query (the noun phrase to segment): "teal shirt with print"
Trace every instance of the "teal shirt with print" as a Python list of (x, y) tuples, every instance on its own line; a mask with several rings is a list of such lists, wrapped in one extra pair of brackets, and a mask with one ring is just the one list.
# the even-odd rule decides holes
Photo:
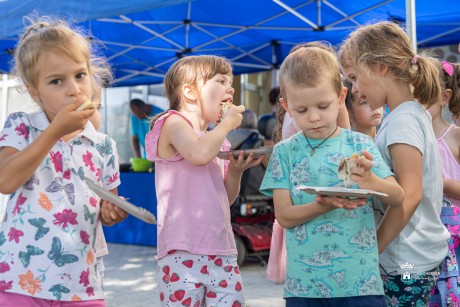
[[(287, 268), (284, 291), (284, 297), (329, 298), (374, 295), (384, 295), (383, 285), (379, 272), (379, 263), (375, 224), (371, 199), (365, 205), (354, 210), (336, 209), (308, 222), (286, 230)], [(300, 185), (323, 187), (336, 186), (342, 184), (337, 173), (339, 163), (342, 159), (362, 150), (368, 150), (374, 157), (373, 173), (382, 178), (394, 175), (385, 163), (371, 138), (364, 134), (342, 129), (339, 135), (326, 141), (316, 149), (313, 155), (306, 139), (301, 132), (277, 144), (274, 148), (260, 191), (272, 197), (274, 189), (290, 189), (293, 205), (307, 204), (314, 201), (315, 196), (296, 189)], [(308, 139), (313, 148), (323, 140)], [(359, 188), (356, 184), (353, 188)]]

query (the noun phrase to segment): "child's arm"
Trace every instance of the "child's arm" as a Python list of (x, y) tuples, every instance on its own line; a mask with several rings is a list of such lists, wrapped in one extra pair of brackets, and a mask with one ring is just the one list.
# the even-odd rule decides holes
[(257, 165), (263, 161), (264, 155), (254, 160), (254, 154), (250, 153), (246, 159), (244, 159), (244, 153), (240, 152), (238, 159), (235, 159), (232, 154), (229, 154), (230, 163), (224, 181), (225, 186), (230, 205), (234, 202), (239, 194), (241, 182), (241, 178), (244, 171), (249, 168)]
[(96, 110), (94, 108), (81, 111), (74, 111), (82, 103), (78, 101), (67, 105), (56, 115), (51, 123), (38, 138), (24, 149), (20, 151), (11, 147), (4, 147), (0, 148), (0, 193), (7, 194), (12, 193), (29, 180), (32, 175), (43, 161), (55, 144), (60, 138), (83, 128), (88, 120)]
[(443, 192), (447, 195), (454, 198), (459, 199), (460, 199), (460, 181), (456, 180), (448, 179), (443, 179)]
[(215, 158), (221, 147), (229, 131), (233, 130), (239, 126), (243, 116), (237, 111), (236, 107), (233, 106), (226, 114), (218, 125), (211, 131), (198, 138), (192, 127), (181, 117), (177, 115), (172, 115), (166, 120), (161, 133), (159, 143), (160, 151), (162, 146), (162, 142), (169, 144), (170, 150), (179, 152), (186, 160), (195, 165), (205, 165)]
[(367, 189), (387, 194), (389, 196), (379, 196), (378, 199), (389, 207), (400, 207), (404, 199), (404, 192), (400, 185), (397, 182), (394, 177), (381, 178), (374, 174), (371, 170), (373, 163), (373, 158), (372, 154), (365, 150), (361, 151), (362, 156), (357, 161), (358, 167), (352, 168), (351, 173), (352, 171), (351, 179), (355, 181), (359, 184), (360, 188)]
[[(106, 226), (111, 226), (115, 224), (123, 221), (128, 215), (128, 213), (122, 209), (105, 200), (101, 200), (101, 210), (100, 219), (103, 225)], [(113, 194), (118, 195), (117, 187), (113, 189), (109, 191), (113, 193)]]
[(416, 147), (404, 144), (398, 143), (390, 146), (389, 148), (392, 159), (394, 172), (398, 182), (403, 189), (405, 194), (402, 206), (398, 207), (388, 207), (384, 216), (377, 229), (377, 237), (379, 253), (383, 251), (403, 229), (407, 224), (417, 208), (422, 198), (422, 154)]
[(293, 205), (290, 191), (286, 189), (273, 189), (273, 196), (275, 211), (275, 217), (280, 225), (285, 228), (291, 228), (305, 223), (315, 218), (338, 208), (353, 209), (366, 204), (366, 199), (354, 199), (320, 196), (316, 197), (315, 201), (307, 204), (297, 205)]

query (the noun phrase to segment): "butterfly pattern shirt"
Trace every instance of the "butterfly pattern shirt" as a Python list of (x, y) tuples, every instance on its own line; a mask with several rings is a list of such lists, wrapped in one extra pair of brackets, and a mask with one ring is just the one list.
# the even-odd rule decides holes
[[(368, 198), (367, 204), (354, 210), (337, 209), (317, 217), (308, 222), (286, 230), (287, 270), (284, 285), (284, 297), (326, 298), (374, 295), (384, 295), (383, 284), (380, 277), (375, 225), (371, 200)], [(304, 136), (299, 133), (275, 145), (260, 191), (271, 196), (274, 189), (289, 189), (294, 206), (314, 202), (315, 196), (295, 188), (300, 185), (323, 187), (339, 186), (341, 181), (338, 177), (338, 165), (342, 159), (362, 150), (368, 151), (374, 156), (372, 172), (382, 178), (393, 176), (392, 172), (383, 160), (377, 148), (369, 137), (360, 133), (343, 129), (338, 137), (330, 139), (317, 148), (314, 155), (310, 156), (310, 148)], [(309, 139), (312, 146), (319, 144), (323, 140)], [(351, 188), (357, 188), (356, 184)]]
[[(119, 175), (118, 156), (115, 142), (105, 134), (96, 131), (89, 121), (82, 132), (68, 141), (58, 140), (29, 180), (9, 197), (4, 221), (0, 228), (0, 290), (51, 300), (74, 301), (103, 299), (102, 279), (98, 272), (95, 247), (97, 224), (100, 212), (100, 198), (88, 188), (84, 180), (86, 176), (107, 190), (115, 189), (120, 184)], [(12, 147), (21, 151), (37, 139), (50, 124), (44, 112), (29, 113), (20, 112), (9, 115), (0, 134), (0, 147)]]

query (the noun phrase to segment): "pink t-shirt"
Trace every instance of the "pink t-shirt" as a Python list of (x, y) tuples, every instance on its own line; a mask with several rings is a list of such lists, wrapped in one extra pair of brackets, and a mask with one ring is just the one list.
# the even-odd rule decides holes
[[(174, 114), (181, 116), (192, 126), (191, 122), (181, 113), (171, 110), (156, 121), (154, 127), (146, 136), (146, 146), (147, 158), (155, 163), (155, 185), (158, 205), (157, 209), (158, 231), (158, 244), (157, 248), (158, 258), (163, 258), (170, 250), (183, 250), (194, 254), (211, 255), (236, 255), (237, 252), (230, 220), (230, 206), (224, 182), (224, 178), (228, 165), (228, 161), (215, 158), (209, 164), (202, 166), (194, 165), (187, 161), (178, 153), (174, 157), (163, 159), (157, 156), (158, 141), (163, 126), (168, 117)], [(230, 149), (230, 144), (226, 139), (220, 149), (225, 151)], [(200, 131), (195, 130), (199, 138), (203, 135)]]
[[(460, 181), (460, 164), (459, 164), (449, 148), (449, 147), (444, 138), (451, 130), (456, 125), (452, 124), (438, 139), (437, 137), (437, 142), (441, 160), (443, 173), (443, 177), (449, 179)], [(448, 196), (444, 194), (444, 202), (448, 202), (452, 206), (460, 207), (460, 199), (453, 198)], [(446, 204), (443, 205), (446, 206)]]

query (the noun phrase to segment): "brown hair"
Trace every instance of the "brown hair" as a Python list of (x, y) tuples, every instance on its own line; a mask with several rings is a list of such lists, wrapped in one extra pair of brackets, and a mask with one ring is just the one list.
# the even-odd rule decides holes
[[(226, 59), (222, 57), (211, 55), (200, 55), (198, 56), (186, 56), (176, 61), (169, 69), (164, 79), (164, 93), (169, 102), (171, 110), (179, 111), (182, 99), (182, 86), (185, 84), (189, 84), (197, 90), (198, 88), (199, 81), (205, 82), (213, 78), (217, 74), (232, 75), (232, 67), (230, 62)], [(166, 111), (152, 118), (150, 128), (158, 118), (167, 112)]]
[(437, 67), (439, 74), (440, 85), (442, 90), (449, 89), (452, 91), (452, 95), (448, 103), (449, 110), (455, 118), (460, 116), (460, 65), (456, 63), (451, 63), (445, 62), (448, 64), (452, 65), (453, 69), (453, 73), (451, 77), (444, 69), (441, 62), (433, 57), (431, 62)]
[(15, 49), (13, 66), (12, 70), (19, 78), (21, 82), (25, 85), (29, 84), (33, 86), (37, 86), (38, 70), (39, 68), (37, 63), (41, 55), (46, 52), (55, 51), (63, 54), (78, 62), (82, 62), (86, 63), (90, 76), (99, 86), (106, 85), (112, 80), (112, 76), (110, 68), (105, 58), (96, 54), (95, 41), (86, 38), (84, 34), (79, 29), (70, 27), (65, 21), (45, 16), (39, 17), (36, 13), (24, 18), (30, 23), (21, 36)]
[(437, 102), (441, 93), (439, 82), (438, 74), (436, 69), (426, 56), (419, 56), (412, 50), (409, 38), (405, 32), (397, 25), (391, 22), (384, 21), (374, 24), (364, 26), (351, 33), (341, 46), (338, 57), (340, 62), (343, 67), (355, 67), (359, 70), (367, 71), (371, 68), (382, 64), (388, 67), (395, 77), (397, 81), (410, 84), (413, 88), (413, 95), (423, 106), (428, 107)]

